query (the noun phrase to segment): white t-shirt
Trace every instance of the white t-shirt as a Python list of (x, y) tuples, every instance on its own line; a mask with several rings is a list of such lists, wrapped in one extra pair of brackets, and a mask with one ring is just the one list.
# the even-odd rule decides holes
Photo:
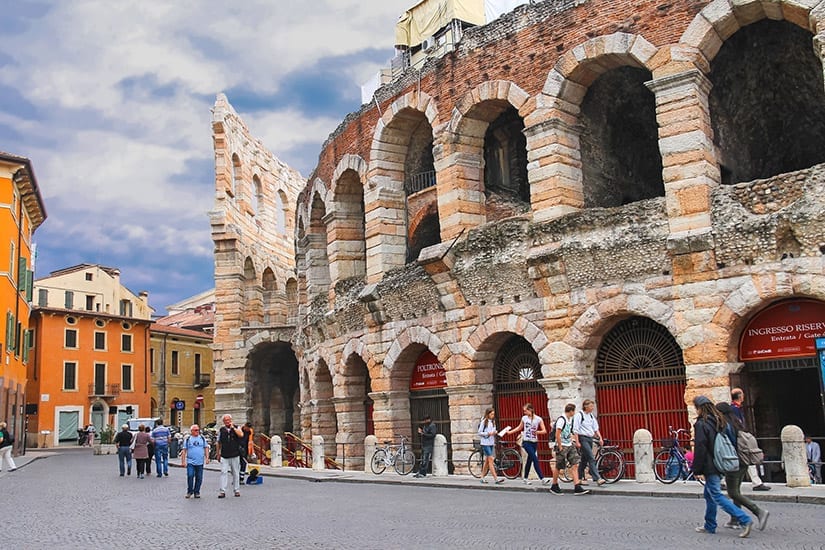
[(561, 429), (561, 443), (562, 447), (569, 447), (573, 445), (572, 432), (573, 419), (563, 416), (558, 418), (555, 425), (554, 434), (551, 443), (551, 447), (555, 440), (555, 430)]
[(536, 433), (539, 428), (542, 421), (541, 417), (537, 415), (533, 416), (532, 421), (528, 415), (524, 415), (521, 419), (523, 426), (523, 441), (537, 442), (537, 437)]
[(490, 446), (495, 445), (495, 433), (489, 436), (488, 432), (493, 431), (495, 432), (496, 430), (495, 422), (492, 420), (482, 419), (479, 425), (478, 430), (478, 434), (480, 437), (480, 445)]

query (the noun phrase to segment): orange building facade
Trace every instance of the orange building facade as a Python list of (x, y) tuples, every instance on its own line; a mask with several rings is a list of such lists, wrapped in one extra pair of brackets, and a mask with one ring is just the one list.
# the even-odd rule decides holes
[(32, 312), (32, 322), (38, 342), (29, 365), (29, 384), (32, 390), (30, 400), (38, 401), (38, 414), (29, 418), (29, 438), (38, 440), (37, 446), (56, 446), (77, 441), (77, 429), (90, 423), (94, 424), (99, 434), (107, 425), (116, 428), (129, 418), (149, 415), (151, 411), (151, 381), (148, 365), (148, 349), (150, 320), (100, 313), (93, 311), (38, 307)]
[(2, 357), (0, 364), (0, 419), (8, 424), (8, 429), (15, 437), (15, 455), (22, 447), (24, 438), (18, 436), (25, 432), (25, 406), (28, 394), (26, 365), (29, 361), (32, 343), (32, 335), (29, 325), (30, 306), (33, 280), (33, 253), (32, 238), (34, 231), (45, 221), (46, 213), (34, 173), (29, 159), (0, 152), (0, 259), (0, 306), (5, 317), (0, 346)]

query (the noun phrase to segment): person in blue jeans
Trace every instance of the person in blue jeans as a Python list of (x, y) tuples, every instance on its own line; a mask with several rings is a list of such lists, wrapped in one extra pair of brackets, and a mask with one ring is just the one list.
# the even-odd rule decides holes
[(706, 396), (699, 395), (693, 401), (697, 414), (697, 419), (694, 425), (694, 434), (695, 440), (693, 470), (698, 479), (704, 478), (705, 483), (703, 496), (706, 504), (704, 524), (696, 528), (696, 532), (714, 534), (718, 526), (716, 517), (719, 506), (742, 526), (742, 530), (738, 537), (745, 538), (749, 536), (754, 523), (749, 515), (734, 504), (732, 500), (721, 492), (721, 474), (716, 467), (713, 460), (714, 450), (714, 442), (718, 434), (727, 430), (727, 423), (724, 416)]
[(114, 442), (117, 446), (117, 451), (119, 464), (120, 476), (131, 475), (132, 463), (132, 459), (131, 444), (133, 440), (133, 436), (129, 430), (128, 424), (124, 424), (121, 431), (114, 438)]
[(199, 425), (195, 424), (190, 427), (190, 434), (184, 438), (181, 451), (181, 466), (185, 465), (187, 469), (187, 492), (184, 498), (200, 498), (200, 490), (202, 485), (204, 465), (209, 463), (209, 446), (207, 441), (200, 433)]
[(168, 427), (164, 426), (161, 419), (159, 419), (151, 433), (151, 438), (155, 448), (154, 453), (156, 465), (156, 472), (158, 477), (168, 476), (169, 443), (171, 438), (171, 433)]
[(522, 447), (527, 454), (527, 458), (523, 476), (523, 482), (528, 485), (531, 483), (528, 478), (530, 472), (531, 466), (533, 466), (539, 479), (545, 484), (551, 481), (551, 478), (545, 478), (541, 469), (537, 453), (538, 436), (547, 434), (548, 433), (542, 418), (535, 414), (533, 405), (527, 402), (523, 407), (523, 416), (519, 424), (507, 433), (515, 435), (523, 430), (524, 434), (522, 438)]

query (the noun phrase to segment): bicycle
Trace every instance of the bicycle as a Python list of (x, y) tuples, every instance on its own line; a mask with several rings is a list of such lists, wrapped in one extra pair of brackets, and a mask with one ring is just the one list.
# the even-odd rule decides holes
[(370, 465), (373, 473), (377, 475), (382, 474), (388, 466), (393, 466), (396, 472), (400, 475), (407, 475), (412, 471), (415, 463), (415, 456), (411, 449), (407, 446), (407, 438), (404, 435), (400, 436), (401, 445), (392, 445), (390, 441), (384, 441), (384, 447), (376, 450), (371, 459)]
[[(505, 447), (503, 443), (500, 442), (496, 444), (494, 464), (497, 475), (502, 475), (508, 479), (516, 479), (521, 474), (522, 468), (522, 462), (520, 453), (514, 448), (509, 446)], [(480, 478), (485, 458), (483, 452), (479, 447), (468, 457), (468, 471), (476, 478)]]
[[(594, 443), (594, 457), (599, 475), (606, 483), (610, 484), (614, 483), (623, 477), (626, 465), (624, 457), (620, 450), (618, 445), (609, 445), (609, 440), (604, 440), (604, 445), (599, 445)], [(560, 471), (560, 478), (565, 482), (572, 482), (572, 476), (569, 468)], [(571, 467), (574, 468), (578, 467), (578, 465)]]
[(673, 438), (669, 449), (664, 449), (657, 454), (654, 459), (654, 473), (657, 480), (665, 484), (673, 484), (677, 479), (681, 479), (685, 482), (692, 480), (704, 485), (703, 480), (696, 478), (684, 455), (681, 450), (679, 439), (680, 434), (689, 434), (689, 430), (683, 429), (674, 430), (671, 425), (668, 430)]

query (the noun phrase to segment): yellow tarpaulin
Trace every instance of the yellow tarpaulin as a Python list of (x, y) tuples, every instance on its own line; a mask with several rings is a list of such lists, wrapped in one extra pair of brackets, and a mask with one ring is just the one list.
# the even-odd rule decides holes
[(421, 43), (424, 39), (428, 38), (447, 25), (455, 18), (475, 25), (485, 25), (485, 11), (484, 0), (423, 0), (404, 13), (399, 19), (396, 26), (396, 36), (395, 45), (412, 47)]

